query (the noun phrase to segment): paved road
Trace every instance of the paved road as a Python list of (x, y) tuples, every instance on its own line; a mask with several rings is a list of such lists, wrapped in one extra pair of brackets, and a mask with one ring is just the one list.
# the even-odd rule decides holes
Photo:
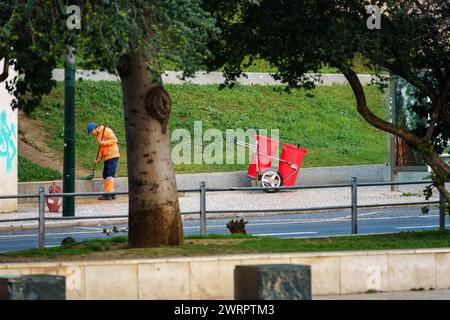
[[(291, 214), (267, 216), (244, 217), (248, 223), (246, 227), (248, 233), (260, 236), (269, 236), (281, 238), (304, 238), (351, 235), (351, 218), (349, 210), (341, 210), (343, 211), (300, 214)], [(438, 209), (431, 208), (428, 215), (423, 215), (419, 207), (406, 207), (402, 208), (394, 208), (363, 210), (358, 211), (358, 234), (388, 233), (421, 230), (430, 230), (438, 227), (439, 215)], [(47, 229), (46, 238), (46, 246), (58, 246), (63, 238), (70, 236), (78, 240), (108, 237), (103, 232), (103, 228), (112, 229), (113, 225), (105, 226), (58, 228)], [(37, 247), (38, 237), (36, 230), (26, 230), (24, 231), (4, 232), (0, 233), (0, 252), (11, 251), (33, 248)], [(211, 219), (207, 221), (207, 232), (217, 234), (229, 234), (226, 224), (231, 218), (225, 219)], [(185, 235), (199, 234), (199, 220), (183, 220)], [(446, 220), (446, 226), (450, 228), (450, 222), (447, 215)], [(124, 227), (124, 225), (115, 225), (119, 227)]]

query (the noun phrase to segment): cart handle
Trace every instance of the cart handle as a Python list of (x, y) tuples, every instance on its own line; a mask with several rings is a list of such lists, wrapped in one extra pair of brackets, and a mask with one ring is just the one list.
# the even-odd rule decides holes
[[(251, 144), (244, 141), (240, 141), (236, 139), (238, 138), (234, 138), (234, 140), (232, 142), (236, 144), (237, 145), (238, 145), (250, 148), (251, 149), (256, 150), (257, 144)], [(229, 142), (231, 142), (230, 140)]]
[[(278, 157), (273, 156), (263, 153), (255, 151), (257, 150), (257, 144), (251, 144), (244, 141), (237, 140), (237, 138), (234, 138), (232, 142), (238, 145), (242, 146), (247, 147), (253, 150), (253, 152), (259, 156), (263, 156), (271, 159), (280, 161), (281, 162), (291, 165), (295, 164), (296, 163), (281, 159)], [(293, 169), (297, 170), (296, 168)]]

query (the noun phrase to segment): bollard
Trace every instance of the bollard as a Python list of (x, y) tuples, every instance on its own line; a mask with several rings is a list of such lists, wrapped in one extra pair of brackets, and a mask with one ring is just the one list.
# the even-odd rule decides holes
[(205, 183), (203, 180), (200, 184), (200, 234), (202, 235), (206, 235), (206, 192)]
[(66, 300), (65, 285), (65, 276), (43, 275), (29, 275), (17, 276), (11, 275), (13, 276), (0, 276), (0, 300)]
[(441, 231), (445, 230), (445, 215), (446, 207), (445, 209), (446, 204), (446, 200), (443, 193), (440, 192), (439, 195), (440, 204), (439, 207), (439, 228)]
[(352, 177), (351, 188), (351, 207), (352, 205), (351, 213), (352, 233), (352, 234), (356, 234), (358, 233), (357, 228), (357, 179), (356, 177)]
[(309, 265), (281, 264), (275, 264), (271, 265), (246, 265), (236, 266), (234, 272), (234, 284), (235, 300), (311, 300), (312, 296), (311, 287), (311, 269)]
[(43, 187), (39, 187), (39, 248), (45, 248), (45, 190)]

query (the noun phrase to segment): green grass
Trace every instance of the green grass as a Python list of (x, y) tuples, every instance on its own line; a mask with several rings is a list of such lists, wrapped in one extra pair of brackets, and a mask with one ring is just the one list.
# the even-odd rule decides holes
[(87, 254), (98, 251), (103, 251), (110, 250), (111, 244), (118, 243), (127, 243), (127, 237), (116, 236), (109, 238), (99, 239), (83, 241), (84, 246), (81, 248), (74, 247), (74, 245), (59, 246), (47, 248), (39, 249), (22, 250), (20, 251), (4, 253), (0, 254), (0, 260), (2, 256), (3, 257), (38, 257), (40, 256), (45, 257), (66, 256), (83, 254)]
[[(124, 249), (111, 251), (112, 246), (117, 243), (124, 244), (128, 240), (125, 236), (85, 241), (80, 244), (74, 245), (13, 252), (0, 254), (0, 262), (22, 258), (33, 258), (40, 259), (64, 257), (65, 256), (83, 255), (88, 258), (90, 254), (106, 253), (108, 258), (141, 257), (158, 257), (225, 254), (254, 253), (316, 252), (333, 251), (374, 250), (434, 248), (450, 247), (450, 231), (441, 231), (406, 232), (391, 234), (379, 235), (300, 239), (285, 239), (265, 237), (256, 237), (249, 235), (209, 235), (205, 237), (197, 236), (187, 237), (184, 245), (142, 249)], [(238, 241), (212, 242), (195, 242), (194, 239), (232, 239)]]
[[(210, 85), (203, 86), (186, 84), (166, 86), (173, 100), (173, 109), (169, 125), (172, 133), (175, 129), (183, 128), (189, 130), (193, 138), (194, 121), (202, 121), (203, 133), (210, 128), (218, 128), (225, 134), (225, 130), (239, 128), (246, 129), (280, 129), (280, 141), (298, 144), (310, 151), (303, 163), (303, 167), (313, 167), (388, 163), (388, 135), (370, 126), (356, 111), (355, 98), (349, 86), (336, 85), (318, 87), (310, 93), (303, 90), (293, 90), (291, 94), (281, 93), (271, 86), (241, 86), (231, 89), (218, 90), (218, 86)], [(126, 175), (126, 151), (122, 96), (119, 82), (108, 82), (78, 81), (76, 89), (76, 157), (77, 165), (86, 169), (92, 169), (92, 162), (96, 156), (97, 148), (94, 138), (86, 133), (86, 124), (90, 122), (105, 123), (112, 128), (118, 137), (121, 154), (117, 175), (122, 176)], [(63, 153), (63, 84), (59, 83), (50, 95), (44, 98), (41, 107), (33, 114), (34, 118), (42, 121), (46, 130), (53, 140), (48, 143), (58, 152)], [(246, 170), (247, 164), (222, 165), (218, 164), (182, 164), (174, 167), (178, 173), (227, 171)], [(373, 87), (366, 87), (367, 101), (376, 114), (388, 119), (387, 96)], [(177, 143), (173, 142), (172, 147)]]
[(406, 193), (402, 193), (401, 196), (409, 197), (410, 196), (420, 196), (420, 194), (416, 193), (404, 192)]
[(378, 290), (374, 289), (370, 289), (365, 292), (368, 294), (374, 294), (380, 292)]
[(30, 181), (45, 181), (58, 180), (62, 178), (62, 175), (57, 171), (53, 169), (41, 166), (35, 163), (24, 157), (19, 156), (18, 171), (19, 182)]

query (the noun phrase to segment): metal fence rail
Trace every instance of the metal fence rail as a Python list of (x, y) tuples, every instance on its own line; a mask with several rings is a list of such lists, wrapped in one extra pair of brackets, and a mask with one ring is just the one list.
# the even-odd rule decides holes
[[(358, 183), (356, 178), (352, 178), (351, 183), (345, 184), (308, 185), (272, 188), (270, 189), (285, 190), (318, 189), (335, 188), (350, 188), (351, 196), (351, 203), (347, 206), (336, 206), (278, 209), (280, 208), (262, 209), (222, 210), (206, 210), (206, 196), (207, 192), (231, 192), (254, 191), (263, 191), (264, 187), (242, 187), (220, 188), (207, 188), (205, 182), (201, 182), (198, 189), (184, 189), (178, 190), (178, 193), (199, 193), (199, 201), (200, 211), (181, 212), (182, 215), (191, 215), (196, 214), (200, 215), (200, 234), (204, 235), (207, 231), (207, 214), (234, 213), (299, 212), (325, 210), (332, 210), (351, 209), (351, 234), (358, 234), (358, 229), (357, 218), (358, 208), (369, 208), (401, 206), (439, 204), (439, 229), (445, 229), (445, 198), (441, 193), (439, 201), (388, 203), (380, 204), (358, 205), (358, 187), (366, 187), (404, 185), (432, 184), (432, 181), (391, 182), (369, 183)], [(38, 221), (39, 237), (39, 248), (45, 247), (45, 221), (63, 221), (105, 219), (121, 219), (128, 218), (128, 215), (111, 215), (80, 217), (45, 217), (45, 198), (50, 197), (66, 197), (64, 196), (77, 197), (81, 196), (90, 197), (106, 195), (110, 193), (102, 192), (46, 193), (44, 188), (40, 186), (38, 194), (10, 195), (0, 196), (0, 200), (4, 199), (25, 198), (37, 198), (39, 202), (38, 216), (34, 218), (4, 219), (0, 223), (31, 221)], [(128, 192), (113, 192), (117, 195), (128, 195)]]

